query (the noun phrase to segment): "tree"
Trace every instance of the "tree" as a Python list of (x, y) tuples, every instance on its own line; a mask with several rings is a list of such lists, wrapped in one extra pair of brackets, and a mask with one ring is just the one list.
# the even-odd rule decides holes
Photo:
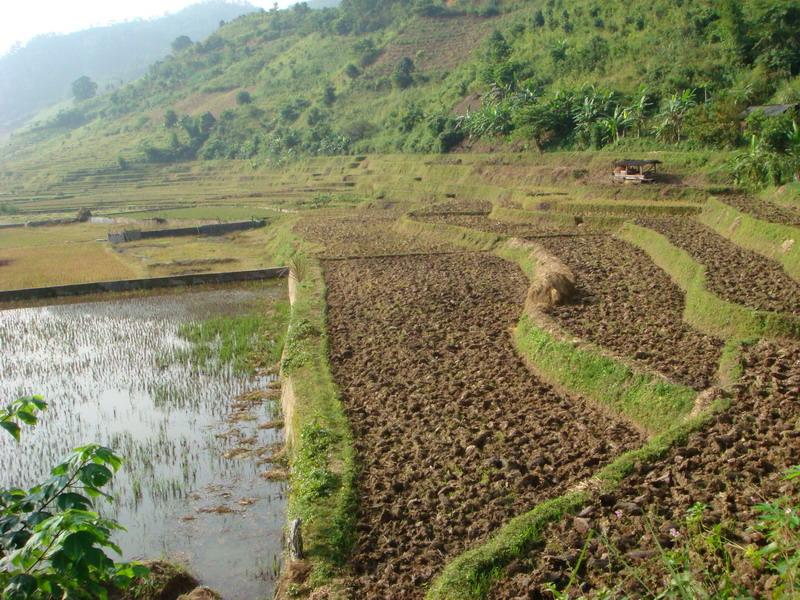
[(323, 94), (323, 101), (326, 106), (332, 106), (336, 99), (335, 86), (330, 82), (326, 84)]
[(92, 98), (96, 95), (97, 88), (97, 84), (85, 75), (79, 78), (72, 83), (72, 92), (75, 100), (80, 101)]
[(175, 110), (169, 109), (165, 112), (164, 119), (164, 126), (167, 128), (173, 128), (178, 122), (178, 116)]
[(179, 36), (171, 43), (171, 47), (174, 52), (179, 52), (188, 48), (193, 44), (192, 40), (186, 35)]
[(413, 62), (410, 58), (404, 57), (398, 64), (395, 69), (393, 75), (393, 79), (396, 86), (401, 89), (404, 89), (410, 86), (413, 82), (413, 78), (411, 74), (415, 69)]
[(657, 127), (656, 134), (665, 141), (677, 142), (681, 140), (684, 122), (687, 112), (697, 104), (694, 98), (695, 91), (686, 89), (679, 94), (674, 94), (666, 101), (661, 112), (658, 116), (660, 121)]
[[(53, 468), (49, 480), (28, 490), (16, 489), (0, 490), (0, 556), (2, 560), (0, 571), (0, 588), (3, 597), (12, 600), (38, 600), (48, 598), (107, 598), (110, 589), (125, 589), (135, 578), (147, 575), (148, 569), (134, 563), (115, 563), (105, 552), (110, 550), (119, 554), (121, 549), (111, 540), (113, 532), (124, 529), (116, 521), (103, 518), (93, 510), (93, 497), (110, 497), (101, 489), (108, 484), (121, 464), (121, 459), (109, 449), (95, 444), (90, 444), (76, 449), (61, 463)], [(21, 433), (21, 425), (36, 425), (39, 411), (46, 410), (46, 404), (40, 397), (32, 396), (19, 399), (0, 410), (0, 427), (18, 441)]]
[(236, 97), (236, 101), (238, 105), (242, 105), (251, 104), (252, 100), (251, 94), (245, 90), (241, 90), (243, 91), (238, 92)]
[(345, 69), (345, 73), (350, 79), (354, 79), (359, 76), (360, 72), (357, 66), (350, 62)]

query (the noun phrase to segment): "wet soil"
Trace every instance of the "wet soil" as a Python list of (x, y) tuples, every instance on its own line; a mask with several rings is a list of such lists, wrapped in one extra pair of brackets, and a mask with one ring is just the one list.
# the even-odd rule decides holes
[(461, 251), (461, 249), (451, 244), (431, 241), (427, 238), (412, 236), (394, 231), (393, 226), (396, 220), (396, 215), (371, 214), (367, 211), (362, 211), (355, 214), (351, 213), (345, 216), (306, 216), (294, 226), (294, 231), (310, 242), (321, 244), (324, 248), (319, 255), (326, 257), (375, 256), (397, 254), (428, 253)]
[(738, 194), (730, 194), (719, 197), (721, 201), (741, 211), (759, 219), (775, 223), (796, 226), (800, 226), (800, 208), (795, 208), (787, 206), (783, 206), (761, 199), (750, 196)]
[[(800, 502), (800, 486), (783, 478), (787, 468), (800, 463), (800, 345), (784, 347), (762, 342), (746, 351), (742, 360), (744, 379), (735, 387), (731, 406), (704, 429), (693, 434), (653, 465), (641, 465), (615, 493), (598, 497), (584, 507), (578, 518), (567, 517), (550, 526), (544, 537), (548, 541), (524, 560), (510, 566), (511, 577), (497, 585), (490, 596), (493, 600), (519, 598), (553, 598), (545, 586), (551, 582), (563, 589), (584, 548), (587, 553), (577, 568), (577, 582), (570, 591), (572, 596), (597, 594), (604, 589), (612, 590), (611, 597), (652, 597), (669, 579), (662, 553), (666, 550), (679, 548), (691, 534), (686, 520), (687, 510), (697, 502), (707, 505), (702, 522), (706, 529), (720, 523), (734, 558), (730, 569), (735, 583), (747, 591), (750, 597), (770, 597), (777, 581), (773, 575), (756, 569), (744, 556), (746, 546), (764, 547), (765, 536), (751, 527), (758, 519), (757, 504), (787, 496), (791, 502)], [(710, 571), (723, 568), (714, 552), (707, 552), (702, 561)]]
[(800, 314), (800, 284), (789, 277), (778, 263), (741, 248), (696, 221), (689, 219), (641, 219), (638, 223), (664, 235), (673, 243), (688, 252), (693, 258), (706, 267), (707, 284), (710, 291), (729, 301), (757, 309), (772, 311)]
[(353, 598), (421, 598), (426, 585), (451, 557), (480, 541), (504, 522), (544, 499), (562, 493), (625, 450), (641, 445), (643, 439), (634, 429), (577, 399), (562, 397), (532, 376), (514, 352), (509, 331), (522, 311), (528, 281), (516, 266), (490, 255), (478, 253), (323, 262), (328, 290), (330, 350), (333, 369), (353, 431), (360, 472), (357, 483), (360, 501), (356, 545), (350, 563), (353, 575), (349, 585)]
[(670, 279), (667, 274), (653, 264), (644, 252), (622, 241), (606, 236), (569, 236), (544, 238), (537, 241), (568, 265), (577, 276), (578, 295), (572, 303), (550, 308), (549, 313), (568, 331), (660, 372), (675, 381), (700, 389), (708, 387), (714, 378), (723, 344), (722, 340), (702, 334), (682, 321), (685, 295)]

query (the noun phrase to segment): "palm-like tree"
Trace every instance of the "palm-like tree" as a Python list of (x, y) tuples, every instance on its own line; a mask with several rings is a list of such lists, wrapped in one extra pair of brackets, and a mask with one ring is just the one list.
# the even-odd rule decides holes
[(613, 112), (602, 120), (601, 123), (607, 134), (609, 139), (614, 142), (618, 142), (624, 133), (625, 129), (631, 125), (631, 119), (626, 109), (619, 106), (616, 106)]
[(636, 137), (641, 137), (641, 133), (645, 123), (647, 110), (650, 103), (646, 86), (639, 89), (638, 95), (632, 104), (626, 108), (630, 121), (630, 125), (636, 132)]
[(692, 107), (696, 106), (696, 102), (694, 98), (695, 91), (686, 89), (679, 94), (674, 94), (668, 99), (659, 115), (659, 124), (657, 128), (657, 135), (663, 139), (670, 141), (677, 142), (681, 139), (684, 121), (687, 113)]

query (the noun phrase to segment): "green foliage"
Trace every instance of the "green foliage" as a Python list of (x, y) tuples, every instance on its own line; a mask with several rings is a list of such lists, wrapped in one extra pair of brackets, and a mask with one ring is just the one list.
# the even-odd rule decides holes
[(185, 35), (182, 35), (175, 38), (171, 43), (171, 47), (174, 52), (179, 52), (187, 49), (191, 47), (193, 43), (190, 37)]
[(165, 111), (164, 120), (164, 128), (171, 128), (175, 127), (178, 123), (178, 116), (174, 109), (169, 109)]
[[(119, 554), (120, 550), (112, 540), (113, 533), (123, 528), (113, 520), (103, 518), (92, 510), (95, 497), (111, 498), (103, 490), (123, 462), (110, 449), (93, 443), (76, 449), (51, 470), (50, 479), (27, 490), (15, 489), (0, 490), (0, 587), (4, 600), (48, 600), (52, 598), (107, 599), (111, 589), (125, 589), (135, 578), (147, 575), (147, 569), (135, 563), (116, 563), (107, 555), (108, 550)], [(0, 411), (0, 426), (18, 440), (20, 432), (19, 424), (34, 425), (38, 418), (37, 413), (47, 407), (41, 398), (34, 396), (20, 399)]]
[(96, 95), (97, 88), (97, 84), (87, 76), (84, 75), (73, 81), (71, 87), (73, 95), (76, 101), (88, 100)]
[(245, 90), (241, 90), (243, 91), (238, 92), (236, 96), (236, 101), (238, 105), (246, 105), (252, 103), (252, 98), (250, 93)]
[(415, 68), (413, 61), (407, 57), (403, 57), (396, 66), (393, 72), (393, 81), (396, 87), (400, 89), (404, 89), (412, 85), (414, 81), (412, 74), (414, 72)]
[(272, 305), (260, 307), (255, 311), (247, 314), (218, 317), (186, 324), (180, 328), (180, 335), (193, 344), (188, 357), (199, 369), (211, 369), (229, 365), (239, 372), (251, 372), (258, 368), (271, 368), (279, 362), (283, 347), (289, 312), (288, 303), (281, 301)]

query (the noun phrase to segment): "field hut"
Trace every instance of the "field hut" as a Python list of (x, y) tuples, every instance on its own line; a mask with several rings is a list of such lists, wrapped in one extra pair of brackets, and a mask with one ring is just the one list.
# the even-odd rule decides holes
[(625, 159), (614, 162), (612, 179), (616, 182), (625, 183), (629, 182), (634, 183), (649, 183), (654, 181), (657, 171), (657, 165), (662, 163), (660, 160), (650, 159)]

